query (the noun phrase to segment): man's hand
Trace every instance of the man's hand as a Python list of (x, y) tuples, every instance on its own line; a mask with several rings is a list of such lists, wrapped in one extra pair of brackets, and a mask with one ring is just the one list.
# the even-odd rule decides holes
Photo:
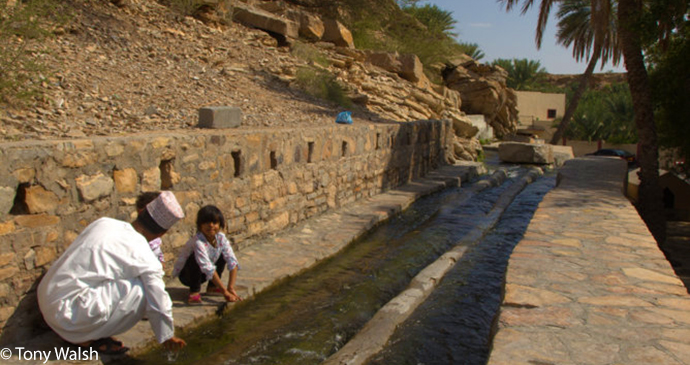
[(183, 348), (187, 345), (185, 341), (181, 339), (176, 337), (173, 337), (168, 340), (164, 342), (162, 344), (165, 349), (170, 351), (174, 351), (176, 352)]

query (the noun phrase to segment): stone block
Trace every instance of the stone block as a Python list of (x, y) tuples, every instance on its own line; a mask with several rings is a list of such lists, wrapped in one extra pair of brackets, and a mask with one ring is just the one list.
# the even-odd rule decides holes
[(10, 233), (14, 232), (15, 230), (15, 226), (13, 221), (10, 221), (6, 222), (0, 222), (0, 236)]
[(15, 218), (15, 223), (22, 227), (29, 228), (38, 228), (56, 225), (60, 223), (60, 217), (51, 215), (43, 214), (37, 214), (35, 215), (27, 215), (19, 216)]
[(34, 250), (29, 250), (25, 256), (24, 257), (24, 263), (27, 270), (33, 270), (35, 267), (35, 263), (36, 255)]
[(123, 170), (115, 170), (113, 173), (114, 180), (116, 191), (120, 193), (132, 193), (136, 192), (136, 188), (138, 180), (138, 178), (136, 170), (132, 168), (127, 168)]
[(105, 154), (109, 157), (115, 157), (120, 155), (124, 153), (125, 147), (123, 144), (114, 142), (107, 144), (104, 148)]
[(420, 60), (416, 55), (412, 54), (404, 54), (399, 56), (401, 67), (401, 71), (399, 74), (401, 77), (415, 84), (415, 85), (422, 86), (429, 83), (427, 78), (424, 73), (422, 62)]
[(1, 268), (0, 269), (0, 280), (4, 280), (13, 276), (19, 272), (19, 268), (13, 265)]
[(241, 124), (241, 111), (240, 107), (222, 106), (216, 107), (205, 107), (199, 109), (199, 117), (198, 128), (211, 128), (215, 129), (232, 128), (238, 128)]
[(76, 178), (76, 185), (82, 199), (87, 202), (93, 201), (102, 197), (110, 195), (113, 191), (114, 183), (113, 179), (102, 174), (101, 172), (96, 175), (90, 176), (82, 175)]
[(29, 183), (33, 181), (33, 180), (36, 176), (36, 170), (33, 168), (22, 168), (12, 172), (12, 175), (16, 178), (19, 183)]
[(13, 206), (16, 193), (15, 189), (8, 187), (0, 187), (0, 216), (9, 213)]
[(35, 267), (39, 267), (44, 265), (50, 263), (56, 259), (57, 259), (57, 250), (53, 247), (35, 247)]
[(502, 161), (512, 163), (545, 164), (549, 164), (554, 163), (554, 160), (552, 146), (548, 144), (533, 144), (514, 142), (504, 142), (499, 145), (499, 157)]
[(305, 38), (312, 40), (317, 40), (321, 39), (325, 31), (325, 27), (323, 23), (320, 18), (309, 13), (305, 12), (300, 15), (300, 22), (299, 35)]
[(287, 38), (297, 38), (299, 33), (299, 24), (288, 19), (282, 18), (278, 16), (262, 10), (242, 7), (243, 6), (235, 6), (233, 17), (234, 20), (243, 24), (260, 29), (278, 34)]
[(25, 194), (25, 200), (29, 213), (34, 214), (54, 211), (57, 207), (60, 199), (52, 192), (46, 190), (40, 185), (26, 187)]
[(141, 188), (143, 192), (159, 191), (161, 188), (161, 176), (159, 167), (155, 167), (144, 171), (142, 181), (142, 186)]
[(11, 252), (7, 253), (0, 254), (0, 267), (5, 266), (14, 261), (16, 256), (16, 254)]
[(324, 33), (321, 40), (325, 42), (329, 42), (335, 44), (336, 46), (350, 48), (355, 48), (353, 37), (350, 31), (343, 25), (335, 19), (324, 19)]

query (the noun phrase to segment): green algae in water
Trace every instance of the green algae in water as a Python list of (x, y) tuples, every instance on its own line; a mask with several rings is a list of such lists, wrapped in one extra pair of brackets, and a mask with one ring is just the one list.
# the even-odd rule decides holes
[[(235, 306), (222, 317), (181, 334), (189, 345), (173, 360), (177, 364), (198, 363), (217, 364), (318, 364), (342, 347), (380, 308), (408, 285), (411, 278), (458, 241), (461, 231), (453, 220), (429, 226), (425, 223), (438, 209), (442, 203), (460, 200), (460, 189), (451, 189), (419, 200), (399, 216), (350, 245), (335, 257), (326, 260), (300, 275), (286, 280)], [(157, 350), (127, 361), (145, 364), (169, 364), (170, 360), (166, 352)], [(490, 201), (500, 195), (501, 188), (497, 188), (488, 198), (479, 201), (469, 215), (476, 220), (491, 207)]]

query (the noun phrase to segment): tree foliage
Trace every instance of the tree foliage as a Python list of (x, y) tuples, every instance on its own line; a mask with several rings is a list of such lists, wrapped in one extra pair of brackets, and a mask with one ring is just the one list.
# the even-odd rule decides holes
[(452, 37), (456, 35), (456, 34), (452, 32), (454, 26), (457, 22), (452, 18), (452, 12), (444, 10), (435, 5), (427, 4), (423, 6), (411, 5), (403, 7), (404, 11), (409, 14), (426, 26), (429, 31), (433, 33), (442, 33)]
[(480, 60), (484, 58), (486, 56), (485, 55), (477, 43), (465, 43), (463, 42), (459, 43), (459, 48), (460, 48), (462, 52), (476, 60)]
[(508, 72), (507, 86), (516, 90), (527, 91), (534, 91), (539, 90), (544, 87), (544, 83), (547, 72), (545, 68), (541, 66), (539, 61), (524, 59), (497, 59), (492, 62), (492, 65), (503, 67), (502, 68)]
[(589, 141), (602, 140), (613, 143), (620, 144), (637, 143), (637, 136), (634, 121), (634, 113), (630, 91), (626, 84), (613, 84), (598, 90), (591, 90), (584, 93), (572, 118), (571, 122), (565, 132), (565, 136), (571, 139), (585, 140)]
[(652, 86), (656, 113), (656, 117), (661, 145), (670, 149), (676, 149), (685, 160), (685, 173), (690, 167), (690, 53), (690, 27), (686, 24), (681, 24), (675, 35), (668, 39), (663, 51), (661, 43), (657, 44), (649, 50), (651, 68), (650, 73), (650, 79)]

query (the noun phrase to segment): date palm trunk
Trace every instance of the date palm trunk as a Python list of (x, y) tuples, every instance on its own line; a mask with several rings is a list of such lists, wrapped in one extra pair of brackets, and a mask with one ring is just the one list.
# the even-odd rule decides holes
[(650, 85), (642, 51), (641, 36), (634, 27), (642, 11), (642, 0), (618, 0), (618, 13), (619, 35), (622, 47), (628, 82), (633, 102), (635, 115), (634, 119), (637, 128), (639, 141), (639, 152), (638, 159), (640, 167), (639, 177), (640, 181), (637, 209), (659, 245), (663, 245), (666, 234), (666, 224), (658, 171), (659, 167), (657, 137), (654, 119)]
[(579, 84), (575, 92), (572, 96), (569, 102), (563, 117), (562, 118), (556, 131), (552, 137), (550, 144), (557, 145), (563, 136), (563, 135), (569, 124), (581, 98), (589, 83), (591, 77), (598, 61), (600, 52), (594, 52), (594, 53), (588, 64), (587, 68), (584, 73), (580, 76)]

